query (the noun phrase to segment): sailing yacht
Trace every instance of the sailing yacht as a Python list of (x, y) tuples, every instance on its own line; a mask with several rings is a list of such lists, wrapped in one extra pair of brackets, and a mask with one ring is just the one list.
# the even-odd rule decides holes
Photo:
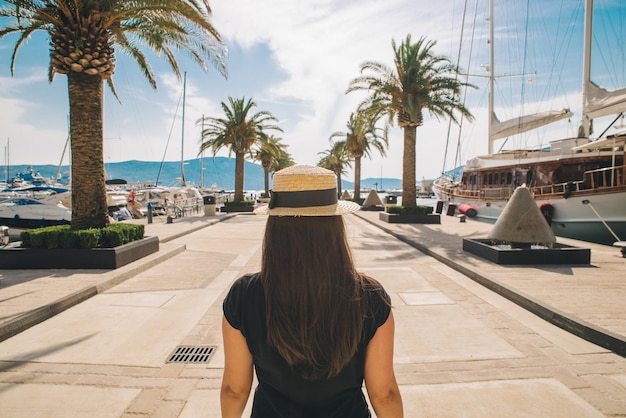
[[(594, 140), (590, 140), (590, 126), (593, 119), (626, 111), (626, 89), (608, 91), (594, 84), (590, 77), (591, 41), (593, 0), (585, 0), (585, 21), (583, 75), (583, 117), (578, 137), (558, 140), (540, 149), (527, 149), (493, 152), (493, 144), (495, 140), (522, 133), (571, 116), (571, 112), (566, 109), (525, 116), (502, 122), (496, 117), (493, 109), (494, 73), (493, 65), (489, 65), (489, 113), (491, 118), (489, 126), (488, 155), (471, 158), (464, 167), (460, 181), (444, 177), (437, 179), (433, 186), (438, 200), (448, 204), (448, 211), (457, 210), (471, 217), (492, 223), (497, 220), (516, 187), (526, 184), (534, 194), (536, 202), (557, 236), (566, 237), (610, 245), (615, 242), (626, 240), (626, 170), (625, 153), (626, 131)], [(493, 64), (493, 0), (490, 0), (490, 59)]]

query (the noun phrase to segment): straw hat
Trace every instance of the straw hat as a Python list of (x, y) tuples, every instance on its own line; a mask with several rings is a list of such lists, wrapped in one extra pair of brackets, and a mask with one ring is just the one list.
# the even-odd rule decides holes
[(360, 205), (354, 202), (339, 200), (336, 185), (336, 175), (331, 171), (320, 167), (304, 165), (295, 165), (276, 172), (273, 177), (273, 187), (271, 191), (271, 199), (268, 206), (263, 206), (255, 210), (255, 214), (265, 214), (273, 216), (334, 216), (354, 212), (360, 209)]

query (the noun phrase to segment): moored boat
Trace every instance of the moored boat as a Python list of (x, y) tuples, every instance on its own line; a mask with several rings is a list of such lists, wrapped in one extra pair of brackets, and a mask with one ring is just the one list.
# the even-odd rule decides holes
[(0, 202), (0, 224), (15, 228), (32, 228), (70, 223), (71, 219), (71, 211), (66, 207), (44, 202), (40, 200), (24, 197), (7, 198)]
[[(585, 39), (583, 71), (583, 116), (579, 136), (551, 142), (548, 147), (503, 151), (493, 154), (493, 141), (528, 131), (572, 115), (568, 110), (546, 112), (501, 122), (493, 114), (493, 65), (490, 66), (489, 137), (489, 154), (471, 159), (467, 163), (459, 180), (443, 177), (436, 180), (433, 187), (438, 199), (458, 208), (462, 207), (467, 216), (492, 223), (496, 221), (516, 187), (524, 184), (532, 190), (536, 201), (557, 236), (573, 238), (605, 244), (626, 240), (626, 170), (625, 151), (626, 133), (620, 133), (591, 140), (590, 129), (592, 119), (626, 111), (626, 88), (610, 92), (596, 86), (590, 79), (591, 29), (591, 18), (587, 17), (585, 21)], [(593, 5), (592, 0), (586, 0), (585, 11), (590, 16)], [(493, 12), (489, 24), (493, 35)], [(493, 41), (490, 46), (493, 55)]]

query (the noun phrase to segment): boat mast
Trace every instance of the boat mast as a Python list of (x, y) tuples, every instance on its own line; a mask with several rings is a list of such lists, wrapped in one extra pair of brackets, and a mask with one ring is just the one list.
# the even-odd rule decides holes
[[(54, 180), (55, 184), (58, 181), (61, 176), (61, 171), (64, 158), (66, 152), (71, 138), (70, 133), (68, 128), (68, 133), (64, 147), (62, 153), (57, 169)], [(69, 125), (69, 116), (68, 114), (68, 127)]]
[(592, 31), (593, 11), (593, 0), (585, 0), (585, 8), (584, 35), (583, 58), (582, 103), (583, 114), (578, 136), (582, 138), (589, 138), (591, 127), (591, 120), (584, 111), (586, 105), (588, 92), (588, 85), (591, 80), (590, 70), (591, 64)]
[(183, 88), (182, 109), (182, 123), (181, 146), (181, 173), (182, 185), (185, 186), (186, 184), (184, 170), (184, 142), (185, 120), (185, 106), (186, 84), (186, 72), (184, 72)]
[[(205, 171), (204, 164), (204, 150), (202, 150), (201, 155), (201, 159), (200, 180), (200, 188), (202, 189), (204, 186), (204, 169)], [(202, 136), (204, 129), (204, 114), (202, 115), (201, 124), (201, 141), (200, 141), (202, 144)]]
[(492, 121), (494, 117), (494, 89), (495, 85), (494, 62), (494, 25), (493, 12), (494, 4), (493, 0), (490, 0), (489, 5), (489, 32), (490, 30), (489, 39), (489, 86), (488, 99), (489, 97), (488, 106), (489, 119), (488, 128), (488, 153), (489, 155), (493, 154), (493, 146), (494, 140), (492, 137)]
[(9, 155), (10, 151), (9, 147), (10, 143), (10, 138), (7, 138), (7, 144), (5, 148), (5, 152), (6, 170), (6, 180), (7, 186), (9, 183), (9, 178), (10, 174), (9, 163), (10, 165), (9, 159)]

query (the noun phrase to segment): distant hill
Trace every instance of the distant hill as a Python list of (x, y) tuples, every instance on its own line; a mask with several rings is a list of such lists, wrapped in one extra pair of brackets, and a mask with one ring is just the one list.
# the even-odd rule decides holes
[[(123, 162), (105, 163), (106, 179), (125, 179), (128, 183), (139, 184), (154, 184), (158, 181), (158, 185), (171, 186), (180, 184), (181, 174), (181, 162), (151, 162), (132, 160)], [(203, 158), (204, 166), (204, 176), (201, 183), (200, 175), (202, 168), (202, 159), (196, 159), (185, 161), (184, 168), (185, 180), (189, 183), (196, 186), (202, 185), (209, 188), (214, 185), (220, 190), (233, 190), (235, 183), (235, 159), (224, 157), (207, 157)], [(50, 165), (10, 165), (7, 177), (7, 166), (0, 166), (0, 181), (10, 179), (21, 173), (28, 173), (30, 166), (34, 172), (39, 174), (45, 178), (54, 179), (59, 166)], [(245, 167), (244, 190), (264, 190), (264, 178), (262, 166), (246, 160)], [(401, 179), (389, 178), (367, 178), (361, 180), (361, 188), (392, 189), (401, 189)], [(351, 178), (344, 177), (342, 179), (342, 189), (352, 190), (354, 186)], [(61, 176), (67, 178), (70, 173), (70, 165), (63, 165), (60, 171)]]
[[(131, 160), (122, 162), (110, 163), (105, 163), (106, 179), (123, 179), (132, 184), (157, 184), (165, 186), (180, 185), (182, 171), (180, 162), (152, 162)], [(202, 168), (201, 158), (185, 161), (184, 172), (186, 182), (198, 186), (202, 183), (206, 188), (214, 185), (220, 190), (233, 190), (235, 183), (235, 162), (234, 158), (218, 157), (205, 157), (204, 162), (204, 177), (201, 183), (200, 175)], [(261, 166), (247, 161), (245, 167), (244, 189), (249, 190), (264, 190), (263, 170)], [(58, 167), (53, 165), (33, 165), (32, 168), (34, 172), (51, 179), (55, 177)], [(30, 165), (10, 165), (9, 170), (9, 178), (13, 178), (20, 173), (27, 173)], [(63, 165), (61, 169), (61, 176), (66, 177), (70, 174), (70, 165)], [(2, 169), (2, 180), (6, 180), (6, 165)]]

